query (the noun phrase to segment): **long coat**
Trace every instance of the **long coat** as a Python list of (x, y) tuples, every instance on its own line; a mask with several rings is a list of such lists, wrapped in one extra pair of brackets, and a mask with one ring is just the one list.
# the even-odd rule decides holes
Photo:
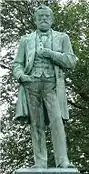
[[(63, 119), (69, 119), (69, 116), (67, 102), (65, 87), (64, 76), (63, 70), (67, 68), (73, 68), (76, 62), (76, 57), (74, 53), (73, 52), (71, 44), (69, 37), (66, 33), (60, 32), (59, 32), (52, 30), (52, 34), (53, 38), (52, 43), (53, 41), (53, 56), (52, 58), (54, 62), (55, 67), (56, 81), (56, 90), (59, 103), (59, 106), (61, 111), (61, 115)], [(16, 56), (13, 63), (13, 73), (16, 79), (19, 81), (20, 76), (24, 74), (29, 74), (33, 66), (34, 62), (36, 45), (36, 31), (32, 33), (21, 37), (20, 45), (19, 46)], [(16, 113), (15, 118), (19, 120), (28, 120), (30, 123), (30, 104), (27, 91), (26, 90), (24, 86), (25, 85), (20, 84), (18, 95), (18, 98), (16, 108)], [(45, 113), (45, 120), (48, 125), (48, 121), (47, 112), (43, 112)]]

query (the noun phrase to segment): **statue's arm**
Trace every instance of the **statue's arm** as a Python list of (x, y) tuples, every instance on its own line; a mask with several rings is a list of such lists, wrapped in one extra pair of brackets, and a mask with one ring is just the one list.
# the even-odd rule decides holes
[(24, 36), (22, 36), (20, 42), (17, 52), (17, 53), (13, 62), (12, 69), (13, 67), (13, 74), (16, 79), (19, 80), (22, 75), (24, 75), (24, 68), (25, 54), (25, 47), (24, 40)]
[(73, 52), (73, 51), (69, 37), (67, 34), (64, 34), (63, 45), (63, 52), (62, 53), (60, 52), (52, 51), (51, 54), (51, 58), (54, 62), (56, 64), (64, 68), (71, 68), (75, 66), (76, 62), (76, 57), (74, 53)]

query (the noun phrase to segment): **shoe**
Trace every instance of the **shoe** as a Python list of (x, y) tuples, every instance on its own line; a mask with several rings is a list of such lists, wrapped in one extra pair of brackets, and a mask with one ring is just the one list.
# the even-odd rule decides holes
[(68, 168), (74, 168), (75, 166), (71, 163), (69, 163), (67, 167)]
[(41, 167), (37, 165), (33, 165), (33, 166), (30, 167), (32, 168), (41, 168)]
[(31, 168), (47, 168), (42, 166), (37, 165), (33, 165)]
[(60, 168), (74, 168), (74, 165), (71, 163), (65, 163), (58, 165), (57, 168), (59, 167)]

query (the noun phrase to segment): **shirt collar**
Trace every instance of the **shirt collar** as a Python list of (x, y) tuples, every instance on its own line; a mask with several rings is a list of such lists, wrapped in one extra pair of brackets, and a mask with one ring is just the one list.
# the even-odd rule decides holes
[(46, 32), (42, 32), (39, 30), (37, 30), (37, 33), (39, 37), (45, 36), (49, 37), (51, 33), (51, 29)]

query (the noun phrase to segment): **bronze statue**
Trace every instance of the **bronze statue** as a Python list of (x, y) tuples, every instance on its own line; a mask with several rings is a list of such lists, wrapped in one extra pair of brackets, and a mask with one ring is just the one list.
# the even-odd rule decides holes
[(16, 118), (26, 120), (31, 123), (31, 131), (33, 147), (34, 157), (35, 164), (34, 167), (47, 168), (47, 153), (45, 136), (44, 127), (45, 123), (49, 125), (51, 132), (54, 151), (56, 167), (66, 168), (74, 166), (69, 162), (67, 153), (66, 140), (63, 122), (62, 119), (68, 119), (69, 117), (67, 105), (67, 101), (65, 91), (64, 75), (63, 70), (74, 67), (76, 63), (76, 57), (72, 49), (71, 43), (69, 37), (66, 33), (62, 32), (55, 31), (51, 28), (53, 21), (53, 12), (48, 6), (44, 5), (40, 5), (35, 11), (34, 17), (36, 26), (37, 26), (37, 30), (28, 35), (22, 36), (16, 57), (13, 64), (13, 74), (20, 84), (20, 86), (16, 110)]

